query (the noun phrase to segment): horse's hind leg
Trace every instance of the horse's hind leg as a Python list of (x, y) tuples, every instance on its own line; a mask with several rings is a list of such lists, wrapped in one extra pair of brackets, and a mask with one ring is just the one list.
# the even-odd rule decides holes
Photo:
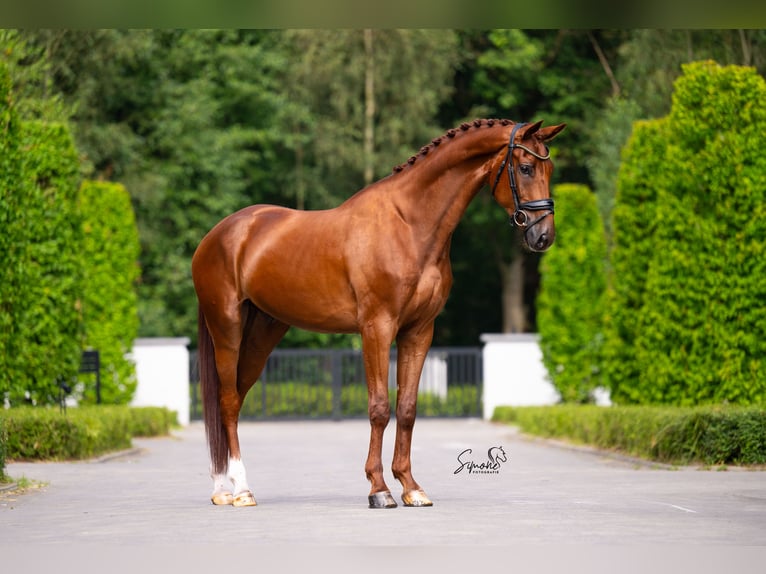
[[(241, 407), (247, 393), (259, 377), (271, 352), (290, 327), (261, 312), (247, 301), (242, 307), (241, 314), (244, 324), (237, 347), (237, 357), (234, 376), (235, 385), (222, 385), (221, 404), (222, 421), (226, 430), (230, 449), (230, 457), (228, 465), (228, 477), (234, 488), (232, 505), (237, 506), (255, 506), (256, 502), (248, 483), (245, 467), (242, 460), (238, 434), (238, 420)], [(229, 350), (223, 353), (229, 358)]]
[[(236, 388), (238, 349), (234, 344), (226, 342), (220, 335), (216, 337), (211, 328), (215, 348), (215, 361), (220, 381), (220, 386), (218, 390), (218, 401), (220, 413), (220, 424), (224, 435), (226, 452), (220, 454), (224, 459), (218, 461), (218, 456), (214, 457), (211, 466), (211, 474), (214, 484), (214, 488), (211, 498), (212, 502), (217, 505), (225, 505), (234, 503), (234, 498), (227, 485), (233, 474), (237, 476), (245, 471), (237, 469), (241, 464), (241, 460), (237, 430), (237, 422), (240, 403)], [(235, 484), (235, 493), (239, 494), (242, 489)], [(239, 503), (243, 502), (240, 496)], [(228, 460), (224, 457), (228, 454)]]
[(272, 351), (288, 331), (290, 326), (277, 320), (256, 307), (250, 301), (243, 304), (247, 310), (247, 318), (242, 338), (238, 368), (238, 391), (241, 401), (244, 401), (246, 395), (259, 378)]

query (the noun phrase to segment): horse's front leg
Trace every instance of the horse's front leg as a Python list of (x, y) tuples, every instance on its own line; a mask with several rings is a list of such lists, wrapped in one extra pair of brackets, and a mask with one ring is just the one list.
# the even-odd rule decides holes
[(419, 381), (426, 356), (431, 344), (433, 335), (433, 322), (425, 327), (401, 333), (397, 339), (398, 356), (397, 365), (397, 384), (398, 388), (396, 409), (397, 427), (392, 472), (403, 488), (402, 500), (405, 506), (432, 506), (432, 502), (412, 476), (411, 467), (411, 445), (413, 430), (417, 412), (417, 401)]
[(372, 324), (362, 332), (363, 352), (368, 388), (368, 411), (371, 428), (368, 456), (365, 466), (365, 473), (372, 486), (368, 498), (370, 508), (393, 508), (397, 506), (383, 477), (382, 452), (383, 435), (390, 418), (390, 408), (388, 396), (388, 377), (390, 350), (393, 337), (385, 328), (376, 328)]

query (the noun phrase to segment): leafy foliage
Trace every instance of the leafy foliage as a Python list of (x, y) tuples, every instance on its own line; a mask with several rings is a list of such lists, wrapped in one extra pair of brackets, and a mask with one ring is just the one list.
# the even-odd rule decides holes
[(638, 321), (642, 312), (648, 270), (655, 246), (652, 239), (659, 222), (657, 211), (657, 195), (660, 187), (666, 185), (666, 179), (656, 176), (665, 158), (662, 149), (663, 143), (662, 122), (655, 120), (637, 122), (623, 154), (623, 158), (618, 177), (618, 192), (613, 213), (613, 246), (610, 256), (610, 276), (604, 321), (605, 335), (603, 373), (611, 389), (612, 399), (618, 402), (637, 402), (634, 383), (640, 375), (635, 357), (635, 340), (638, 335)]
[(709, 403), (766, 404), (766, 380), (762, 363), (766, 352), (766, 283), (762, 280), (766, 271), (766, 209), (763, 196), (766, 188), (766, 160), (760, 152), (766, 129), (766, 111), (760, 103), (766, 98), (766, 83), (753, 69), (703, 62), (684, 66), (684, 73), (677, 82), (670, 114), (665, 118), (636, 128), (620, 176), (621, 184), (615, 216), (616, 245), (614, 255), (613, 290), (609, 306), (607, 366), (613, 398), (621, 402), (660, 403), (687, 405)]
[(76, 200), (79, 163), (68, 127), (63, 124), (48, 124), (38, 121), (20, 122), (13, 107), (6, 66), (0, 62), (1, 95), (3, 129), (0, 133), (0, 147), (4, 151), (0, 169), (1, 196), (0, 201), (0, 222), (3, 228), (0, 250), (4, 254), (0, 272), (0, 306), (2, 313), (0, 380), (0, 396), (12, 404), (28, 401), (42, 404), (54, 401), (58, 395), (57, 380), (74, 378), (79, 366), (80, 348), (80, 307), (81, 269), (79, 261), (80, 223)]
[[(335, 413), (333, 401), (334, 392), (330, 384), (283, 381), (276, 382), (270, 381), (255, 386), (244, 399), (240, 415), (244, 418), (296, 417), (327, 418), (337, 414), (343, 418), (368, 416), (368, 402), (367, 389), (364, 383), (345, 384), (341, 387), (339, 413)], [(420, 416), (475, 416), (479, 409), (479, 388), (475, 385), (450, 384), (447, 396), (443, 398), (433, 393), (420, 393), (418, 397), (418, 412)], [(199, 388), (195, 384), (192, 388), (192, 419), (202, 418), (202, 407), (199, 397)], [(397, 391), (393, 388), (389, 393), (389, 401), (392, 412), (395, 410)]]
[(639, 109), (635, 101), (623, 98), (615, 97), (608, 100), (599, 118), (595, 121), (592, 129), (593, 141), (593, 151), (587, 161), (588, 167), (601, 217), (604, 225), (608, 246), (611, 242), (611, 226), (617, 186), (617, 175), (619, 171), (622, 150), (630, 135), (634, 121), (639, 117)]
[[(101, 398), (105, 404), (123, 404), (129, 402), (136, 387), (135, 370), (133, 363), (126, 356), (131, 350), (138, 331), (136, 284), (140, 274), (138, 263), (140, 248), (134, 214), (128, 192), (121, 184), (85, 181), (80, 188), (79, 203), (83, 229), (81, 254), (83, 265), (82, 305), (85, 347), (98, 350), (100, 354), (101, 372)], [(86, 393), (80, 401), (91, 404), (95, 399), (94, 393)]]
[(517, 424), (524, 432), (545, 437), (554, 437), (670, 464), (688, 464), (693, 463), (712, 464), (759, 465), (766, 463), (766, 442), (762, 441), (766, 430), (766, 411), (756, 407), (712, 406), (687, 408), (647, 406), (626, 406), (605, 408), (588, 405), (559, 405), (552, 407), (497, 407), (492, 420)]
[(0, 195), (0, 257), (0, 395), (7, 395), (18, 368), (18, 348), (19, 340), (16, 336), (20, 325), (14, 320), (15, 313), (24, 306), (23, 294), (24, 278), (27, 268), (22, 264), (24, 247), (27, 239), (27, 230), (23, 218), (24, 209), (30, 200), (28, 187), (20, 187), (21, 176), (20, 125), (16, 111), (12, 105), (11, 88), (11, 81), (7, 66), (0, 62)]
[(599, 381), (600, 348), (602, 344), (603, 307), (606, 288), (606, 275), (605, 271), (606, 249), (603, 226), (599, 217), (594, 194), (584, 185), (562, 184), (555, 187), (556, 209), (556, 246), (543, 256), (541, 264), (542, 284), (538, 299), (538, 327), (543, 360), (551, 380), (565, 402), (588, 402), (592, 400), (591, 393)]
[[(89, 178), (122, 182), (131, 193), (140, 233), (143, 277), (139, 287), (140, 335), (193, 335), (195, 299), (189, 278), (189, 257), (202, 235), (222, 217), (245, 205), (263, 202), (310, 208), (335, 205), (363, 184), (367, 167), (365, 77), (373, 70), (375, 99), (373, 168), (378, 178), (430, 139), (462, 121), (481, 116), (568, 123), (568, 129), (553, 145), (556, 182), (581, 182), (596, 190), (608, 230), (618, 155), (631, 119), (655, 117), (668, 111), (674, 81), (683, 62), (710, 56), (722, 63), (753, 65), (762, 75), (766, 69), (766, 31), (749, 30), (373, 30), (372, 59), (358, 30), (0, 30), (0, 57), (10, 66), (21, 118), (71, 119), (84, 167)], [(473, 343), (480, 332), (501, 330), (501, 269), (524, 256), (525, 319), (534, 329), (538, 256), (522, 255), (488, 201), (468, 213), (453, 242), (455, 291), (436, 327), (438, 344)], [(285, 345), (348, 345), (348, 338), (290, 331)]]
[(124, 406), (100, 406), (96, 407), (81, 407), (70, 409), (63, 413), (57, 408), (34, 408), (24, 407), (0, 410), (0, 439), (5, 438), (4, 443), (0, 445), (0, 452), (4, 449), (8, 460), (64, 460), (89, 458), (113, 451), (130, 448), (132, 436), (156, 436), (167, 435), (173, 425), (177, 424), (176, 413), (167, 409), (156, 407), (129, 408)]

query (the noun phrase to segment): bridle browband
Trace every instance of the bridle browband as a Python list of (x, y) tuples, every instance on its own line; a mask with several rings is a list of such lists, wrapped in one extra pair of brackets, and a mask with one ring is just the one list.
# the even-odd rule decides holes
[[(515, 143), (515, 135), (519, 128), (523, 127), (526, 123), (516, 123), (512, 129), (506, 155), (499, 169), (492, 188), (493, 197), (503, 170), (507, 167), (510, 186), (514, 202), (515, 210), (510, 222), (515, 226), (528, 229), (541, 221), (548, 215), (554, 213), (554, 202), (552, 198), (540, 199), (521, 203), (514, 173), (512, 153), (515, 148), (520, 148), (540, 160), (550, 160), (550, 151), (546, 145), (546, 156), (540, 155), (523, 145)], [(544, 211), (544, 213), (530, 223), (526, 211)]]

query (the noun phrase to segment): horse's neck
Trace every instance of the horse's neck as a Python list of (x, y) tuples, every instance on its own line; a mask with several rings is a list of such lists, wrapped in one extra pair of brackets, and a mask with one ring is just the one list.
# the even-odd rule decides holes
[(507, 142), (507, 137), (497, 129), (480, 128), (471, 133), (459, 134), (457, 141), (448, 141), (424, 157), (419, 157), (414, 164), (389, 180), (396, 207), (403, 217), (419, 235), (432, 238), (434, 242), (447, 243), (469, 204), (487, 181), (490, 162)]

